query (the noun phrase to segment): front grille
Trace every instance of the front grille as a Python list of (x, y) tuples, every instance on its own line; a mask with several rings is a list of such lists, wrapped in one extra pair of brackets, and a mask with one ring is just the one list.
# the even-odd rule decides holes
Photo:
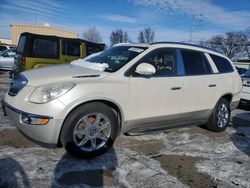
[(28, 82), (26, 78), (21, 74), (16, 74), (18, 75), (15, 75), (11, 82), (10, 87), (8, 94), (11, 96), (15, 96), (25, 87)]

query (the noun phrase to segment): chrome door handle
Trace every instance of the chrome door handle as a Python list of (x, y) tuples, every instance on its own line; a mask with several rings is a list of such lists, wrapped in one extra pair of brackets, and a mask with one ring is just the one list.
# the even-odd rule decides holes
[(216, 84), (211, 84), (207, 87), (216, 87)]
[(180, 90), (182, 88), (180, 87), (172, 87), (171, 90)]

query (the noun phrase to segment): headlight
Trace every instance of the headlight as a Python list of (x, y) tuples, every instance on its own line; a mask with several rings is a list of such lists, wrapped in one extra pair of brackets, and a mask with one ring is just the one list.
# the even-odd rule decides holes
[(49, 102), (63, 95), (74, 87), (76, 85), (73, 83), (68, 83), (58, 82), (60, 83), (55, 83), (41, 86), (36, 88), (32, 93), (29, 98), (29, 101), (33, 103), (38, 103), (40, 104)]

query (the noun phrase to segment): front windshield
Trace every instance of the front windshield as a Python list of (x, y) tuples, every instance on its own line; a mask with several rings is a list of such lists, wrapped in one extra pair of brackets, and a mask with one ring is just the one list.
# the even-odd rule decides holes
[(103, 64), (107, 65), (104, 71), (110, 72), (114, 72), (118, 70), (127, 63), (145, 50), (147, 48), (142, 47), (128, 46), (116, 46), (108, 49), (99, 54), (95, 55), (92, 57), (86, 59), (87, 62), (94, 63)]
[(250, 78), (250, 70), (246, 71), (242, 76), (242, 77), (249, 78)]

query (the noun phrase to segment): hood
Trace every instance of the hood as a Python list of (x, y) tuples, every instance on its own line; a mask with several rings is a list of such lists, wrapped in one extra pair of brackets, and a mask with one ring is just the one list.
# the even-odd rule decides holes
[(22, 73), (26, 78), (28, 80), (28, 84), (26, 85), (33, 86), (38, 86), (42, 85), (47, 84), (64, 81), (78, 82), (82, 79), (87, 79), (102, 78), (109, 74), (109, 73), (101, 71), (91, 69), (84, 67), (77, 66), (75, 65), (68, 64), (66, 65), (58, 65), (51, 67), (41, 68), (23, 72)]

